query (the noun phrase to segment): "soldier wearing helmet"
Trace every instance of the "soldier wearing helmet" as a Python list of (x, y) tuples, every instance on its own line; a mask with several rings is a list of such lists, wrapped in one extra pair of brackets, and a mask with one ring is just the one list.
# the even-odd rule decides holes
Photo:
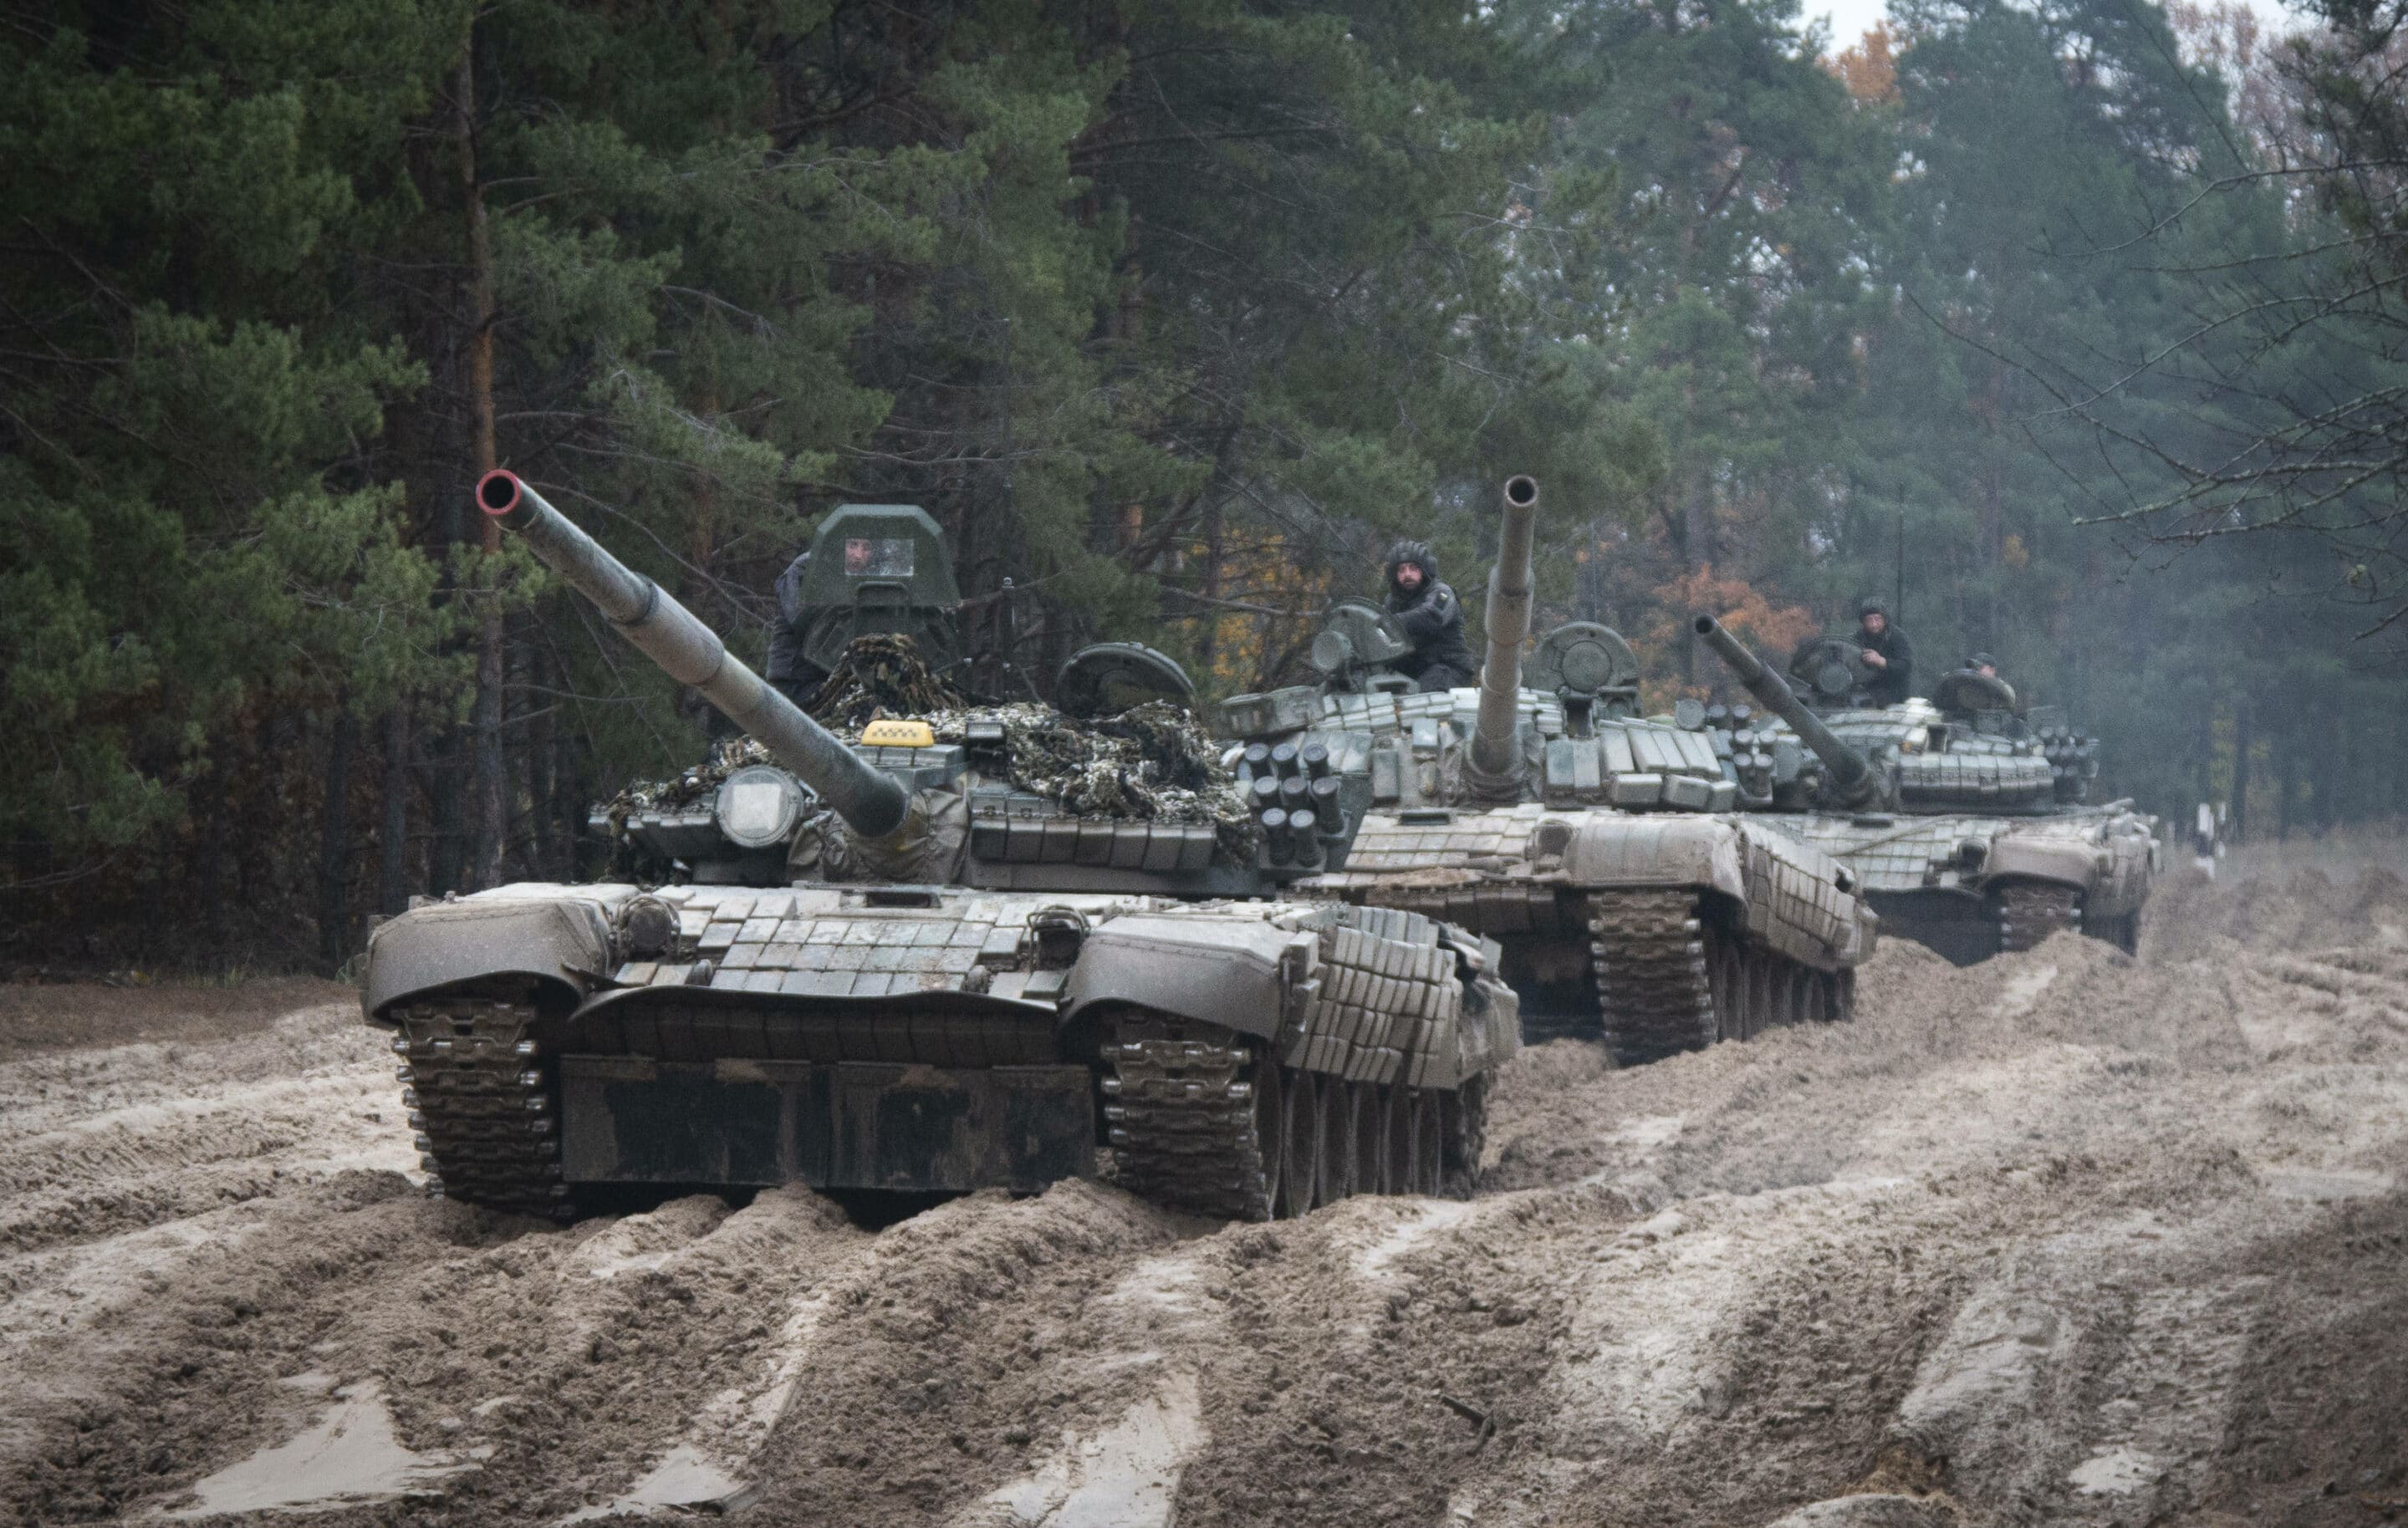
[(1872, 704), (1881, 707), (1899, 704), (1909, 697), (1913, 667), (1913, 648), (1904, 633), (1889, 622), (1885, 606), (1876, 598), (1866, 598), (1858, 604), (1859, 629), (1856, 636), (1862, 659), (1871, 673), (1865, 688)]
[(1391, 548), (1385, 564), (1387, 593), (1385, 604), (1390, 624), (1413, 645), (1413, 651), (1393, 664), (1398, 671), (1415, 679), (1419, 691), (1426, 693), (1470, 685), (1476, 665), (1464, 637), (1464, 615), (1455, 592), (1439, 578), (1436, 560), (1427, 543), (1401, 539)]

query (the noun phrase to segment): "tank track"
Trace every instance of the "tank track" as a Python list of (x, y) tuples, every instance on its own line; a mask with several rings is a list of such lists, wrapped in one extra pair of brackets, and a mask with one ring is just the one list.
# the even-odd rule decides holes
[(1703, 916), (1699, 896), (1685, 891), (1593, 892), (1588, 897), (1590, 947), (1605, 1042), (1622, 1066), (1641, 1064), (1725, 1040), (1746, 1040), (1770, 1025), (1845, 1020), (1853, 1016), (1854, 972), (1824, 973), (1716, 926)]
[(538, 1013), (531, 1001), (488, 992), (468, 992), (416, 1001), (393, 1010), (400, 1031), (391, 1047), (406, 1062), (397, 1071), (431, 1196), (447, 1196), (501, 1210), (568, 1220), (576, 1213), (561, 1178), (553, 1087), (532, 1034)]
[(1273, 1063), (1257, 1041), (1221, 1028), (1140, 1009), (1122, 1014), (1103, 1049), (1108, 1119), (1117, 1183), (1140, 1196), (1175, 1211), (1211, 1219), (1261, 1221), (1296, 1216), (1357, 1193), (1424, 1193), (1468, 1197), (1475, 1184), (1484, 1132), (1484, 1078), (1474, 1078), (1457, 1092), (1379, 1085)]
[(2082, 930), (2081, 893), (2070, 887), (2020, 881), (2001, 888), (1999, 896), (2000, 917), (2000, 947), (2002, 952), (2029, 950), (2061, 929)]
[(1622, 1064), (1633, 1064), (1703, 1047), (1718, 1038), (1702, 925), (1695, 894), (1683, 892), (1595, 892), (1587, 897), (1592, 962), (1605, 1040)]
[(1142, 1197), (1191, 1215), (1250, 1221), (1271, 1219), (1271, 1185), (1251, 1077), (1259, 1063), (1251, 1045), (1227, 1030), (1140, 1012), (1122, 1016), (1105, 1047), (1107, 1114), (1120, 1184)]

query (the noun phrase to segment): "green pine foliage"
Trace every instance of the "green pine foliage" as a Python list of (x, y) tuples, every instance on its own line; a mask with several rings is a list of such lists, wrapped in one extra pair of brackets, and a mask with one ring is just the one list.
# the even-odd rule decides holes
[[(2268, 147), (2157, 9), (2100, 1), (1901, 0), (1880, 67), (1834, 72), (1790, 0), (1451, 6), (1428, 0), (958, 0), (872, 8), (807, 0), (144, 0), (9, 7), (0, 93), (0, 866), (25, 961), (56, 928), (114, 923), (142, 959), (341, 963), (367, 914), (490, 878), (575, 874), (585, 802), (696, 757), (710, 723), (510, 545), (489, 552), (468, 497), (488, 418), (494, 453), (757, 657), (776, 573), (839, 502), (919, 502), (953, 536), (982, 688), (1025, 695), (1086, 640), (1136, 637), (1174, 653), (1211, 697), (1287, 679), (1327, 599), (1368, 591), (1392, 536), (1431, 539), (1460, 590), (1480, 587), (1498, 478), (1541, 478), (1548, 612), (1661, 635), (1659, 685), (1708, 690), (1720, 674), (1677, 635), (1689, 600), (1728, 595), (1802, 628), (1898, 584), (1928, 664), (1985, 647), (2032, 699), (2069, 705), (2111, 738), (2114, 787), (2167, 812), (2233, 793), (2269, 827), (2399, 810), (2397, 682), (2352, 635), (2397, 610), (2397, 461), (2330, 494), (2315, 452), (2389, 439), (2401, 390), (2394, 302), (2327, 303), (2311, 324), (2228, 321), (2302, 293), (2397, 291), (2397, 187), (2360, 177), (2259, 178)], [(2330, 28), (2286, 65), (2300, 162), (2385, 152), (2400, 116), (2362, 64), (2386, 45), (2385, 8), (2338, 1)], [(2339, 436), (2302, 402), (2375, 399)], [(2196, 468), (2234, 460), (2294, 469), (2233, 486)], [(194, 916), (143, 921), (165, 894)]]

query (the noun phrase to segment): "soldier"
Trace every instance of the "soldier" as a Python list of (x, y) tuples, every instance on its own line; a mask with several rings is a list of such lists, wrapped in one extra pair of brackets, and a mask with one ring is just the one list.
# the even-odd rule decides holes
[(1890, 625), (1885, 605), (1874, 597), (1860, 601), (1858, 641), (1862, 660), (1873, 672), (1866, 687), (1871, 705), (1885, 707), (1900, 704), (1908, 697), (1913, 667), (1913, 648), (1904, 633)]
[(828, 672), (804, 655), (807, 615), (802, 604), (801, 586), (810, 560), (810, 550), (803, 551), (790, 564), (774, 583), (778, 612), (772, 625), (765, 675), (769, 683), (796, 706), (808, 709), (826, 678)]
[(1413, 645), (1413, 651), (1392, 664), (1397, 671), (1415, 679), (1418, 690), (1426, 693), (1471, 684), (1475, 664), (1464, 636), (1464, 619), (1460, 603), (1452, 588), (1439, 579), (1436, 560), (1427, 543), (1401, 539), (1392, 547), (1385, 564), (1387, 589), (1386, 608), (1392, 625)]
[(1996, 660), (1986, 652), (1977, 652), (1971, 655), (1964, 661), (1962, 667), (1985, 678), (1994, 678), (1998, 677)]

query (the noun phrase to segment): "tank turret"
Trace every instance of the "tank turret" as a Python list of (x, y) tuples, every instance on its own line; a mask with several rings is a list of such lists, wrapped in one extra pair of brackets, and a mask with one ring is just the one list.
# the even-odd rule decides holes
[(476, 498), (482, 512), (523, 536), (538, 558), (595, 604), (629, 641), (678, 681), (690, 686), (765, 747), (772, 758), (805, 782), (859, 835), (871, 840), (884, 839), (906, 826), (910, 795), (896, 779), (872, 766), (728, 652), (720, 637), (652, 580), (628, 569), (511, 472), (496, 469), (479, 482)]
[(1538, 484), (1528, 476), (1516, 476), (1507, 480), (1502, 491), (1502, 524), (1498, 556), (1490, 573), (1485, 607), (1485, 659), (1481, 672), (1475, 722), (1469, 745), (1469, 772), (1474, 787), (1489, 793), (1518, 793), (1526, 770), (1522, 723), (1522, 650), (1530, 634), (1533, 601), (1532, 554), (1539, 493)]
[(1695, 633), (1733, 670), (1742, 685), (1768, 709), (1783, 719), (1826, 765), (1828, 793), (1839, 806), (1856, 807), (1876, 802), (1883, 793), (1881, 774), (1864, 755), (1847, 744), (1797, 697), (1780, 677), (1772, 673), (1709, 615), (1699, 614), (1694, 619)]

